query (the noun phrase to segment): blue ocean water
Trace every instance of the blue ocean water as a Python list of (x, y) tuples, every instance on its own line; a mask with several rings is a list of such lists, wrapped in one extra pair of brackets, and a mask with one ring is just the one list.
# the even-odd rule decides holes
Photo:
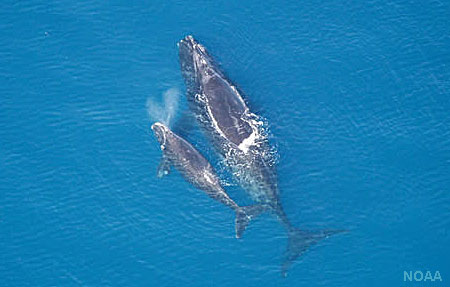
[[(2, 1), (0, 12), (0, 286), (442, 286), (450, 280), (450, 68), (450, 4), (444, 1), (192, 1)], [(282, 227), (268, 214), (251, 224), (241, 240), (234, 239), (233, 213), (191, 186), (176, 172), (159, 181), (155, 175), (161, 152), (150, 130), (151, 121), (145, 105), (149, 98), (157, 102), (169, 89), (179, 90), (178, 120), (186, 113), (185, 89), (179, 67), (176, 43), (187, 34), (193, 34), (217, 59), (226, 73), (243, 91), (251, 109), (268, 120), (272, 143), (277, 147), (279, 180), (282, 202), (291, 221), (305, 229), (344, 228), (352, 231), (323, 241), (297, 260), (286, 279), (280, 277), (280, 264), (287, 239)], [(229, 178), (201, 133), (196, 128), (186, 136), (217, 166), (231, 196), (239, 203), (250, 202), (244, 191)], [(440, 271), (443, 282), (404, 282), (404, 270)]]

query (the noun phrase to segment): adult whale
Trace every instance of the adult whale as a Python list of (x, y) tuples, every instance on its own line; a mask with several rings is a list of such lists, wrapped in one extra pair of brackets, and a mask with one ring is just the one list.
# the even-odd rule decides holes
[(250, 220), (258, 215), (266, 209), (264, 205), (240, 206), (235, 203), (221, 186), (220, 181), (215, 171), (207, 159), (203, 156), (187, 141), (173, 132), (168, 127), (161, 123), (156, 122), (151, 127), (160, 145), (163, 155), (158, 170), (159, 177), (169, 173), (170, 166), (174, 166), (182, 175), (185, 179), (199, 189), (202, 190), (209, 196), (234, 210), (236, 214), (235, 227), (236, 237), (240, 238), (245, 230)]
[(293, 261), (318, 241), (342, 230), (305, 231), (294, 227), (287, 218), (280, 201), (275, 161), (261, 118), (251, 112), (243, 99), (239, 90), (228, 80), (204, 47), (191, 36), (187, 36), (178, 43), (181, 68), (186, 86), (189, 105), (214, 146), (232, 172), (239, 183), (255, 201), (265, 205), (275, 214), (287, 231), (288, 235), (288, 245), (281, 271), (283, 276), (287, 276), (287, 271)]

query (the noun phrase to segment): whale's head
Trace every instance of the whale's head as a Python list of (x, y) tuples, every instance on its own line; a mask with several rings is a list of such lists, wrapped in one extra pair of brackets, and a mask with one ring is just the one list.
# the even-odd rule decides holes
[(198, 92), (200, 87), (200, 83), (204, 77), (210, 75), (214, 66), (214, 62), (212, 58), (208, 53), (204, 46), (202, 45), (190, 35), (188, 35), (178, 43), (179, 53), (179, 57), (181, 68), (182, 74), (185, 80), (186, 85), (189, 93), (194, 95)]
[(161, 149), (164, 149), (166, 145), (167, 137), (167, 136), (170, 131), (165, 125), (159, 122), (155, 122), (151, 127), (157, 139), (161, 146)]
[(185, 37), (185, 38), (178, 42), (179, 55), (179, 59), (183, 76), (186, 80), (195, 77), (194, 55), (196, 48), (198, 44), (196, 40), (190, 35)]

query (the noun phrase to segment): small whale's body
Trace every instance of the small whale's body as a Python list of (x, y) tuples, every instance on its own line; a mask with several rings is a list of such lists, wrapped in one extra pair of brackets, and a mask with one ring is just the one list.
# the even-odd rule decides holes
[(224, 158), (225, 163), (229, 166), (237, 181), (256, 202), (266, 205), (277, 217), (288, 232), (289, 241), (285, 260), (282, 267), (282, 274), (286, 275), (290, 264), (312, 245), (324, 238), (340, 231), (305, 231), (295, 228), (287, 218), (280, 201), (275, 161), (264, 126), (262, 119), (251, 112), (243, 99), (239, 90), (228, 80), (204, 47), (191, 36), (187, 36), (178, 43), (181, 69), (187, 88), (187, 96), (190, 107), (196, 116), (201, 126), (219, 154)]
[(159, 177), (169, 173), (170, 166), (174, 166), (182, 175), (185, 179), (197, 188), (203, 191), (209, 196), (214, 199), (229, 207), (236, 212), (236, 237), (240, 238), (250, 220), (258, 215), (266, 209), (261, 205), (247, 206), (241, 207), (232, 200), (221, 185), (218, 177), (214, 169), (207, 159), (202, 155), (191, 144), (181, 137), (176, 134), (167, 127), (161, 123), (157, 122), (151, 127), (155, 134), (160, 145), (163, 155), (158, 171)]

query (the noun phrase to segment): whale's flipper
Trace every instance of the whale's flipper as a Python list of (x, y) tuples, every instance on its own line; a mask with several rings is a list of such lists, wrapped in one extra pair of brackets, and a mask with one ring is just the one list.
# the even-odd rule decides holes
[(157, 170), (157, 177), (160, 178), (164, 177), (164, 176), (169, 174), (170, 172), (170, 162), (168, 158), (163, 154), (163, 155), (161, 159), (160, 163)]
[(309, 247), (317, 243), (321, 240), (338, 233), (347, 232), (347, 230), (331, 230), (309, 231), (302, 230), (295, 228), (291, 228), (288, 233), (288, 246), (285, 254), (285, 258), (281, 268), (281, 272), (283, 277), (287, 277), (287, 272), (289, 268), (295, 260), (305, 252), (307, 251)]
[(263, 205), (253, 205), (249, 206), (239, 207), (236, 211), (235, 229), (236, 233), (236, 238), (241, 238), (244, 231), (251, 220), (259, 215), (263, 212), (267, 210), (267, 207)]

